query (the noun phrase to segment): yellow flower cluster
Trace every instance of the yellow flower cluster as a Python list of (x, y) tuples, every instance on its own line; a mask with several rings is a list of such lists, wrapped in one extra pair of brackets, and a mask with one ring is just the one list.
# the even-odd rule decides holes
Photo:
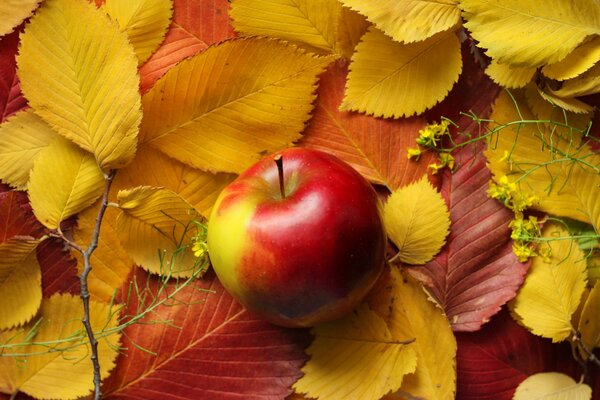
[(418, 160), (419, 156), (429, 149), (434, 149), (438, 150), (438, 162), (433, 164), (429, 164), (427, 168), (431, 169), (433, 174), (437, 173), (442, 169), (446, 167), (453, 169), (454, 167), (454, 158), (448, 150), (437, 149), (438, 144), (440, 143), (443, 136), (450, 134), (448, 128), (450, 124), (449, 120), (443, 120), (439, 123), (428, 124), (424, 129), (419, 130), (419, 136), (415, 142), (420, 146), (425, 147), (425, 151), (420, 148), (408, 148), (407, 155), (408, 158)]
[(536, 203), (538, 199), (534, 196), (526, 196), (517, 190), (517, 186), (514, 182), (510, 182), (507, 176), (503, 175), (498, 179), (497, 183), (491, 182), (488, 192), (489, 197), (496, 199), (502, 203), (508, 208), (512, 210), (516, 213), (521, 212), (527, 208), (530, 207)]
[(206, 253), (208, 249), (206, 242), (202, 240), (197, 240), (199, 241), (194, 241), (192, 248), (192, 252), (193, 251), (196, 258), (200, 258), (204, 256)]

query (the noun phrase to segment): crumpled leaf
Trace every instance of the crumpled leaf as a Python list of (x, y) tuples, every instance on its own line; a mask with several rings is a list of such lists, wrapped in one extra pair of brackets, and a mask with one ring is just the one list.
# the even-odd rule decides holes
[(363, 303), (353, 314), (340, 320), (320, 325), (313, 328), (315, 339), (306, 352), (311, 357), (302, 370), (305, 375), (293, 385), (296, 392), (323, 400), (344, 398), (345, 399), (378, 400), (385, 394), (399, 389), (405, 375), (414, 372), (417, 364), (417, 354), (413, 348), (393, 337), (385, 321)]
[(41, 1), (42, 0), (4, 0), (0, 5), (0, 36), (6, 35), (14, 30), (22, 21), (31, 16)]
[[(581, 315), (579, 319), (578, 330), (580, 332), (582, 341), (588, 349), (592, 349), (600, 347), (600, 321), (598, 317), (600, 313), (600, 285), (597, 281), (591, 290), (583, 307)], [(586, 360), (589, 355), (585, 354), (581, 354)]]
[(95, 155), (98, 163), (104, 170), (123, 167), (134, 157), (136, 148), (138, 128), (141, 118), (139, 83), (137, 72), (137, 60), (125, 34), (100, 11), (86, 1), (74, 0), (46, 0), (24, 29), (17, 59), (18, 72), (23, 92), (36, 113), (59, 133)]
[[(600, 227), (600, 209), (597, 200), (600, 196), (600, 175), (593, 168), (600, 168), (600, 155), (594, 154), (588, 145), (581, 143), (581, 134), (564, 129), (545, 128), (537, 124), (528, 124), (520, 127), (516, 125), (502, 129), (494, 140), (494, 146), (486, 149), (485, 155), (489, 161), (488, 165), (496, 180), (505, 175), (511, 183), (520, 178), (517, 188), (525, 196), (536, 196), (538, 200), (533, 207), (554, 215), (576, 219)], [(490, 118), (498, 124), (504, 124), (522, 119), (530, 120), (535, 118), (520, 93), (513, 93), (519, 108), (518, 112), (509, 94), (502, 92), (496, 101), (493, 112)], [(573, 158), (585, 160), (586, 165), (573, 160)], [(555, 154), (549, 149), (550, 137)], [(505, 151), (509, 154), (510, 158), (503, 160)], [(532, 168), (539, 163), (543, 168)], [(560, 123), (564, 122), (564, 118), (555, 120)]]
[(0, 37), (0, 122), (2, 122), (8, 117), (22, 109), (27, 105), (26, 101), (21, 93), (18, 78), (16, 72), (16, 62), (15, 58), (19, 42), (19, 31)]
[(549, 78), (563, 81), (580, 75), (589, 69), (600, 60), (600, 38), (596, 37), (586, 42), (575, 49), (566, 57), (560, 61), (552, 64), (545, 65), (541, 70), (543, 74)]
[(0, 179), (6, 183), (17, 189), (22, 190), (26, 189), (30, 171), (33, 167), (33, 162), (39, 152), (56, 139), (57, 135), (49, 126), (30, 109), (16, 113), (0, 125)]
[(394, 0), (389, 0), (374, 2), (363, 0), (341, 0), (344, 5), (353, 9), (364, 15), (382, 31), (396, 41), (410, 43), (424, 40), (438, 33), (451, 28), (460, 22), (460, 11), (455, 0), (439, 0), (435, 1), (417, 0), (398, 1)]
[(143, 98), (144, 118), (141, 128), (143, 137), (142, 141), (193, 167), (211, 171), (240, 172), (258, 160), (262, 155), (288, 146), (298, 139), (311, 110), (317, 76), (331, 61), (331, 57), (318, 57), (277, 40), (262, 38), (247, 38), (225, 42), (179, 64), (168, 72)]
[[(306, 358), (302, 350), (309, 342), (308, 330), (299, 329), (283, 329), (260, 320), (243, 309), (221, 286), (213, 273), (209, 272), (206, 276), (181, 289), (174, 301), (158, 307), (141, 322), (156, 322), (131, 325), (124, 332), (124, 346), (129, 350), (119, 358), (117, 368), (104, 384), (103, 391), (106, 400), (112, 400), (135, 397), (151, 400), (191, 400), (215, 398), (220, 400), (284, 398), (291, 392), (290, 385), (300, 377), (300, 368)], [(127, 309), (129, 314), (136, 314), (139, 304), (133, 294)], [(141, 289), (146, 289), (147, 277), (145, 273), (138, 273), (135, 278)], [(150, 278), (148, 290), (156, 295), (160, 282)], [(173, 292), (177, 286), (176, 282), (170, 280), (162, 294)]]
[(204, 0), (200, 3), (196, 0), (173, 0), (173, 20), (162, 44), (140, 69), (140, 85), (142, 92), (146, 92), (166, 71), (179, 62), (205, 49), (210, 45), (235, 36), (228, 15), (229, 4), (228, 0)]
[[(42, 301), (40, 313), (43, 322), (36, 325), (37, 319), (31, 322), (21, 330), (0, 331), (0, 343), (5, 344), (31, 343), (25, 346), (7, 347), (3, 349), (4, 357), (0, 357), (0, 392), (9, 394), (23, 392), (37, 398), (50, 398), (73, 399), (89, 394), (93, 387), (93, 367), (88, 358), (90, 353), (85, 332), (81, 320), (83, 313), (83, 307), (79, 297), (67, 294), (57, 294)], [(102, 378), (106, 377), (114, 367), (120, 335), (115, 333), (99, 338), (98, 351)], [(110, 313), (109, 304), (90, 301), (90, 316), (93, 329), (97, 331), (114, 327), (117, 323), (117, 313)], [(27, 356), (9, 356), (12, 354), (26, 354)], [(66, 340), (61, 343), (51, 343), (58, 340)]]
[(447, 206), (440, 194), (431, 186), (425, 174), (420, 180), (391, 193), (384, 207), (384, 223), (388, 236), (398, 249), (397, 257), (401, 262), (409, 264), (423, 264), (431, 260), (440, 250), (444, 243), (450, 227), (450, 220)]
[(540, 373), (531, 376), (524, 380), (517, 388), (513, 400), (535, 400), (539, 399), (552, 400), (590, 400), (592, 396), (592, 389), (587, 384), (575, 382), (571, 377), (561, 373), (552, 372)]
[(600, 34), (600, 4), (594, 0), (548, 0), (541, 6), (536, 0), (506, 0), (502, 2), (487, 0), (461, 0), (459, 6), (463, 11), (463, 17), (466, 21), (465, 26), (482, 47), (487, 49), (486, 54), (501, 63), (509, 63), (514, 65), (535, 67), (560, 61), (576, 48), (588, 35)]
[(408, 393), (412, 396), (430, 400), (442, 400), (454, 398), (456, 387), (456, 371), (455, 367), (456, 347), (456, 340), (446, 317), (442, 312), (427, 296), (421, 285), (399, 268), (393, 267), (386, 271), (369, 296), (368, 301), (373, 310), (387, 322), (392, 337), (396, 339), (416, 339), (408, 346), (415, 350), (417, 355), (417, 367), (415, 373), (406, 376), (398, 393), (384, 398), (388, 400), (403, 398), (402, 393)]
[(435, 155), (431, 153), (424, 154), (418, 163), (410, 160), (404, 156), (407, 148), (413, 146), (418, 135), (418, 131), (424, 127), (426, 122), (422, 117), (396, 120), (375, 118), (355, 113), (342, 112), (338, 108), (343, 96), (347, 72), (347, 67), (339, 61), (330, 66), (326, 72), (321, 74), (315, 110), (303, 137), (298, 144), (301, 146), (329, 152), (344, 160), (372, 182), (385, 185), (392, 191), (417, 179), (427, 172), (427, 165), (435, 161)]
[(175, 193), (163, 188), (143, 186), (131, 189), (119, 191), (118, 196), (120, 212), (116, 221), (116, 230), (122, 246), (135, 262), (151, 273), (177, 277), (190, 277), (194, 271), (196, 260), (192, 251), (192, 237), (196, 234), (194, 221), (201, 221), (201, 217), (192, 206)]
[(118, 0), (106, 0), (103, 7), (106, 12), (117, 22), (121, 30), (126, 32), (130, 42), (133, 46), (136, 54), (140, 63), (144, 63), (159, 46), (163, 40), (170, 25), (172, 14), (172, 0), (130, 0), (126, 1)]
[(565, 340), (572, 332), (571, 317), (578, 308), (586, 283), (586, 265), (583, 252), (579, 248), (574, 240), (566, 239), (570, 234), (558, 223), (547, 222), (542, 231), (542, 237), (549, 240), (539, 245), (538, 251), (545, 249), (550, 251), (549, 259), (545, 260), (540, 256), (534, 258), (529, 272), (515, 299), (510, 304), (511, 311), (518, 317), (518, 322), (525, 326), (533, 333), (550, 339), (554, 342)]
[[(460, 49), (460, 41), (453, 30), (440, 33), (423, 41), (409, 44), (403, 44), (396, 42), (375, 28), (370, 28), (356, 48), (350, 67), (345, 96), (340, 108), (345, 111), (357, 111), (384, 118), (392, 117), (396, 118), (418, 114), (433, 106), (444, 98), (458, 79), (462, 68), (462, 61)], [(438, 68), (443, 64), (445, 68)]]
[(485, 70), (486, 74), (491, 77), (493, 81), (502, 86), (508, 88), (520, 88), (526, 86), (533, 78), (536, 72), (536, 69), (531, 67), (516, 67), (509, 64), (499, 64), (496, 60), (492, 60), (491, 62)]
[(36, 257), (36, 248), (39, 242), (31, 237), (16, 236), (0, 244), (0, 291), (2, 295), (0, 299), (0, 329), (8, 329), (25, 323), (33, 317), (39, 308), (42, 298), (40, 267)]
[[(50, 145), (41, 150), (34, 162), (34, 166), (31, 171), (28, 186), (29, 197), (33, 211), (40, 222), (50, 229), (56, 229), (62, 221), (91, 205), (102, 195), (105, 180), (92, 155), (84, 151), (61, 137), (57, 137)], [(52, 190), (47, 190), (51, 184)]]

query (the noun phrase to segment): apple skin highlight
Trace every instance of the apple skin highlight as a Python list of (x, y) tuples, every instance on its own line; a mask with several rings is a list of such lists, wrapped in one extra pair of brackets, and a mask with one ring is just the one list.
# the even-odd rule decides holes
[[(306, 327), (338, 318), (352, 311), (369, 291), (382, 271), (387, 243), (381, 216), (381, 207), (377, 194), (369, 183), (350, 166), (333, 156), (316, 150), (290, 148), (266, 157), (244, 172), (221, 193), (213, 209), (208, 228), (208, 245), (211, 262), (222, 284), (244, 306), (270, 322), (287, 327)], [(277, 155), (282, 155), (285, 199), (281, 197), (278, 170), (273, 158)]]

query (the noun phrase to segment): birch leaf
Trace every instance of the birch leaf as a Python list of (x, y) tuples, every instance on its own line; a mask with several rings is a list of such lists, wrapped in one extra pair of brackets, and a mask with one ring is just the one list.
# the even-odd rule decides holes
[(311, 358), (302, 369), (305, 375), (293, 385), (296, 391), (321, 400), (330, 400), (342, 398), (352, 400), (378, 400), (385, 394), (399, 389), (405, 375), (415, 371), (417, 358), (414, 349), (394, 339), (384, 320), (366, 306), (362, 305), (352, 314), (344, 319), (314, 327), (315, 339), (307, 351)]
[[(20, 330), (11, 330), (0, 332), (0, 343), (20, 343), (30, 341), (26, 347), (7, 347), (3, 351), (6, 357), (0, 357), (0, 393), (12, 393), (23, 392), (35, 398), (74, 399), (88, 395), (93, 387), (93, 367), (88, 358), (90, 353), (86, 335), (81, 320), (83, 313), (83, 307), (79, 297), (67, 294), (57, 294), (43, 300), (39, 315), (43, 323), (37, 324), (38, 320), (32, 321)], [(115, 333), (99, 338), (98, 351), (102, 378), (106, 377), (115, 366), (120, 335)], [(90, 301), (91, 326), (95, 332), (116, 327), (118, 314), (112, 313), (108, 304)], [(25, 363), (21, 357), (10, 357), (11, 352), (28, 354)], [(65, 342), (55, 343), (62, 340)]]
[[(418, 114), (433, 106), (444, 98), (458, 79), (462, 68), (460, 41), (453, 31), (446, 31), (423, 41), (409, 44), (402, 44), (394, 41), (377, 29), (370, 28), (356, 48), (356, 52), (352, 58), (345, 96), (340, 110), (349, 111), (357, 111), (384, 118), (392, 117), (396, 118)], [(445, 68), (438, 68), (443, 64)]]
[(35, 160), (28, 185), (29, 197), (34, 213), (40, 222), (50, 229), (55, 229), (67, 218), (78, 213), (92, 204), (102, 195), (105, 180), (92, 155), (82, 150), (61, 137), (57, 137), (55, 141), (41, 151)]
[(408, 43), (422, 41), (438, 33), (449, 29), (456, 25), (460, 22), (460, 11), (455, 0), (438, 0), (434, 1), (420, 0), (409, 0), (405, 1), (387, 0), (376, 2), (372, 2), (365, 0), (341, 0), (344, 5), (353, 9), (364, 15), (382, 31), (396, 41)]
[(163, 40), (170, 25), (172, 14), (172, 0), (107, 0), (104, 4), (104, 9), (118, 24), (121, 30), (127, 33), (129, 40), (133, 46), (136, 54), (140, 63), (144, 63), (159, 46)]
[(509, 64), (499, 64), (496, 60), (492, 60), (488, 67), (486, 68), (485, 72), (493, 81), (502, 86), (508, 88), (520, 88), (526, 86), (533, 78), (536, 72), (536, 68), (526, 67), (516, 67)]
[(122, 167), (132, 159), (136, 150), (138, 126), (141, 118), (139, 83), (137, 72), (137, 60), (125, 34), (100, 11), (86, 1), (76, 0), (46, 0), (25, 28), (17, 58), (18, 72), (24, 94), (38, 115), (48, 123), (59, 133), (95, 155), (98, 163), (104, 170)]
[(0, 125), (0, 179), (4, 182), (20, 190), (26, 189), (30, 171), (33, 167), (33, 161), (42, 149), (46, 148), (58, 135), (30, 109), (28, 110), (19, 112), (8, 119), (4, 123)]
[(542, 73), (549, 78), (563, 81), (568, 79), (575, 78), (589, 69), (600, 60), (600, 37), (597, 37), (581, 45), (574, 50), (566, 57), (561, 61), (551, 64), (545, 65), (542, 69)]
[[(600, 347), (600, 321), (598, 317), (600, 313), (600, 284), (596, 282), (589, 295), (584, 305), (579, 321), (578, 330), (581, 334), (581, 339), (588, 349), (592, 349)], [(583, 353), (583, 357), (587, 359), (588, 355)]]
[(552, 372), (540, 373), (531, 376), (524, 380), (516, 389), (513, 400), (536, 400), (540, 399), (549, 400), (590, 400), (592, 397), (592, 389), (587, 384), (577, 383), (570, 377), (562, 373)]
[(0, 5), (0, 36), (3, 36), (13, 31), (22, 21), (31, 16), (42, 0), (4, 0)]
[(121, 211), (117, 218), (116, 229), (122, 246), (136, 263), (151, 273), (179, 277), (189, 277), (194, 272), (195, 258), (191, 249), (192, 236), (196, 233), (192, 222), (201, 218), (189, 203), (185, 202), (180, 196), (166, 189), (145, 186), (127, 190), (121, 190), (117, 195)]
[(227, 172), (240, 172), (258, 160), (262, 155), (288, 146), (298, 140), (311, 111), (317, 75), (331, 62), (332, 57), (318, 57), (276, 40), (261, 38), (248, 38), (225, 42), (179, 64), (170, 70), (143, 98), (144, 118), (141, 128), (143, 141), (184, 163), (203, 170)]
[(403, 392), (416, 397), (431, 400), (442, 400), (455, 398), (456, 380), (455, 360), (457, 348), (456, 340), (447, 318), (436, 304), (429, 300), (427, 294), (419, 283), (396, 267), (391, 267), (388, 274), (383, 276), (369, 296), (369, 303), (375, 312), (387, 322), (393, 338), (401, 340), (415, 338), (414, 342), (409, 345), (417, 354), (417, 367), (414, 374), (410, 374), (404, 379), (398, 395), (388, 396), (386, 400), (404, 398), (399, 394)]
[(337, 24), (342, 12), (342, 5), (336, 0), (232, 0), (230, 14), (232, 23), (236, 31), (245, 35), (264, 35), (278, 38), (301, 44), (306, 44), (325, 53), (335, 53)]
[(444, 243), (450, 227), (449, 213), (446, 204), (441, 196), (429, 182), (426, 174), (421, 179), (394, 192), (390, 195), (384, 208), (384, 220), (388, 236), (398, 248), (398, 257), (403, 263), (412, 264), (423, 264), (431, 260), (440, 250)]
[(42, 300), (41, 277), (40, 267), (37, 260), (35, 250), (39, 242), (30, 237), (21, 237), (17, 236), (0, 244), (0, 291), (2, 295), (0, 299), (0, 329), (6, 329), (23, 324), (31, 319), (37, 311)]
[(533, 333), (550, 339), (554, 342), (559, 342), (567, 338), (572, 333), (571, 318), (578, 307), (586, 284), (586, 268), (585, 257), (575, 241), (566, 238), (569, 234), (560, 225), (553, 223), (546, 223), (541, 234), (547, 241), (539, 247), (546, 248), (551, 252), (547, 263), (543, 257), (535, 257), (524, 283), (514, 300), (510, 303), (511, 311), (519, 317), (519, 322), (526, 327)]
[(535, 67), (560, 61), (576, 48), (587, 36), (600, 34), (600, 3), (594, 0), (575, 0), (571, 1), (551, 0), (545, 2), (543, 8), (536, 0), (508, 0), (501, 2), (489, 0), (464, 0), (459, 3), (466, 21), (465, 26), (482, 47), (487, 49), (486, 54), (501, 63), (509, 63), (514, 65)]

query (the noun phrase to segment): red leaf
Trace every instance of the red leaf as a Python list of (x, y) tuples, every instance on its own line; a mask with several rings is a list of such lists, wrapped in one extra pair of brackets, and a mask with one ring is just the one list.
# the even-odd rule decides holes
[(146, 91), (170, 68), (182, 60), (200, 52), (210, 45), (235, 36), (233, 29), (229, 21), (228, 10), (229, 6), (227, 0), (205, 0), (201, 1), (187, 0), (175, 0), (173, 21), (162, 45), (147, 61), (140, 69), (141, 85), (142, 92)]
[[(176, 305), (159, 307), (149, 319), (170, 322), (131, 325), (124, 332), (124, 346), (128, 349), (118, 360), (116, 369), (106, 382), (103, 389), (107, 399), (155, 399), (166, 400), (199, 399), (207, 400), (214, 399), (282, 399), (291, 392), (290, 387), (300, 376), (300, 368), (306, 359), (303, 350), (308, 341), (307, 331), (279, 328), (257, 319), (248, 313), (225, 292), (212, 272), (178, 293)], [(147, 278), (142, 272), (137, 272), (137, 282), (145, 282)], [(134, 347), (133, 343), (158, 354), (153, 355)], [(152, 290), (156, 291), (156, 281), (151, 277)], [(131, 304), (129, 308), (134, 314), (137, 304)], [(169, 290), (174, 290), (170, 283)]]
[(42, 225), (38, 222), (29, 208), (28, 203), (27, 196), (22, 192), (12, 190), (8, 191), (0, 192), (0, 243), (4, 242), (12, 237), (19, 235), (24, 236), (40, 237), (43, 233), (44, 229)]
[(27, 103), (21, 93), (16, 71), (16, 56), (19, 40), (19, 34), (22, 29), (17, 29), (9, 35), (0, 37), (0, 123), (4, 121), (9, 116), (26, 107)]
[(42, 282), (43, 296), (48, 297), (57, 292), (79, 295), (80, 291), (79, 281), (76, 261), (67, 250), (64, 243), (59, 239), (54, 238), (46, 240), (39, 245), (37, 249), (37, 256), (42, 272)]

